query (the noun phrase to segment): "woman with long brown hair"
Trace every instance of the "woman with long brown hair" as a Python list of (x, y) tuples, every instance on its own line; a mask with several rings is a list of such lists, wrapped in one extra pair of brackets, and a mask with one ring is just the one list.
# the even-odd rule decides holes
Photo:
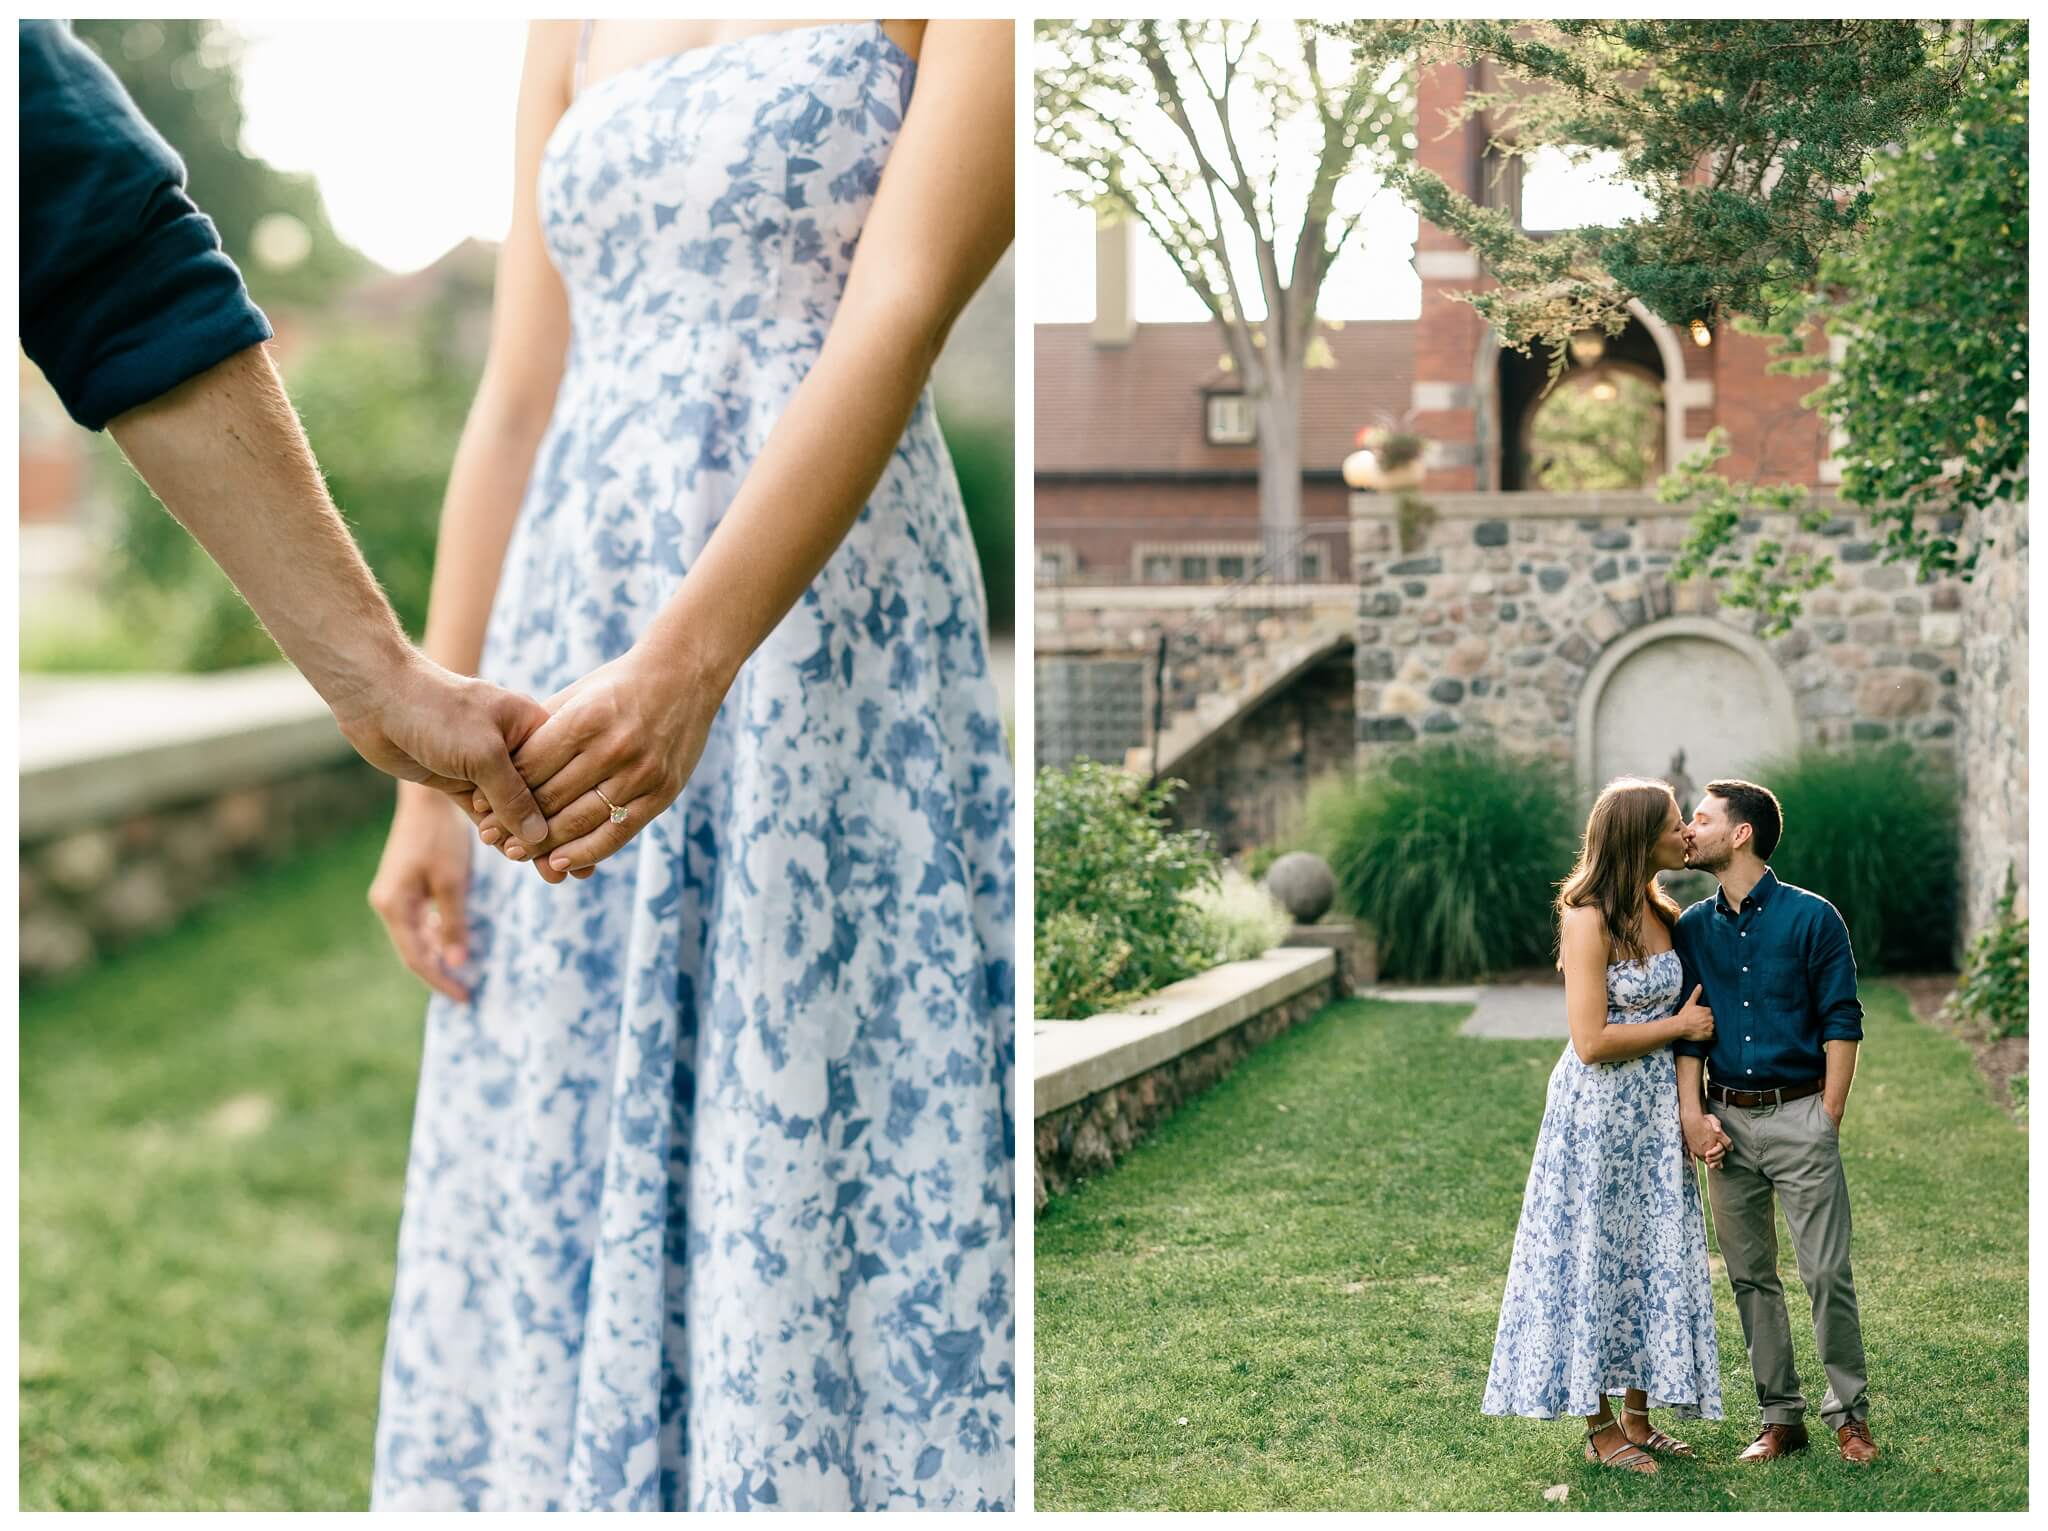
[[(1684, 820), (1670, 786), (1660, 781), (1621, 777), (1603, 789), (1589, 816), (1577, 864), (1558, 893), (1559, 940), (1570, 1041), (1553, 1071), (1512, 1255), (1483, 1406), (1485, 1414), (1586, 1419), (1588, 1460), (1641, 1472), (1657, 1472), (1656, 1455), (1691, 1456), (1690, 1447), (1649, 1425), (1651, 1407), (1670, 1407), (1681, 1417), (1722, 1418), (1712, 1294), (1701, 1202), (1680, 1130), (1672, 1042), (1712, 1037), (1714, 1023), (1696, 988), (1683, 1006), (1672, 930), (1680, 911), (1655, 877), (1685, 865)], [(1619, 1419), (1608, 1406), (1614, 1394), (1623, 1397)]]

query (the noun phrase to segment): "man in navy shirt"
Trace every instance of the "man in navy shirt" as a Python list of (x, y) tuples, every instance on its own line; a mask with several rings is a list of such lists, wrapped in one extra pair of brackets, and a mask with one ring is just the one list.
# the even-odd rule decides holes
[(536, 847), (546, 839), (546, 821), (511, 761), (511, 752), (549, 716), (541, 703), (438, 667), (411, 645), (337, 512), (263, 344), (272, 333), (208, 220), (186, 196), (184, 165), (139, 113), (111, 71), (58, 21), (19, 23), (20, 339), (73, 418), (88, 429), (109, 431), (142, 478), (231, 578), (283, 650), (327, 702), (348, 741), (380, 770), (449, 791), (465, 804), (475, 788)]
[(1796, 1370), (1777, 1256), (1774, 1198), (1785, 1210), (1829, 1386), (1820, 1408), (1844, 1460), (1861, 1465), (1877, 1455), (1869, 1430), (1866, 1368), (1849, 1253), (1851, 1220), (1838, 1140), (1862, 1033), (1854, 961), (1844, 921), (1825, 898), (1777, 880), (1767, 864), (1781, 837), (1782, 813), (1775, 795), (1753, 783), (1726, 780), (1709, 783), (1687, 828), (1688, 865), (1715, 874), (1719, 891), (1683, 912), (1674, 932), (1684, 994), (1700, 983), (1717, 1022), (1712, 1042), (1675, 1044), (1681, 1122), (1690, 1150), (1709, 1165), (1709, 1193), (1718, 1240), (1734, 1289), (1761, 1411), (1762, 1429), (1740, 1460), (1762, 1463), (1806, 1447), (1805, 1402)]

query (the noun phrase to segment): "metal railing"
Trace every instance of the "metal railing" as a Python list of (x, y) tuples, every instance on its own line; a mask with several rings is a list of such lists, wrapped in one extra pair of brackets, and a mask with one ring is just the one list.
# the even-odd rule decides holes
[(1341, 584), (1350, 578), (1350, 521), (1320, 519), (1278, 528), (1264, 526), (1254, 518), (1187, 516), (1041, 522), (1037, 532), (1036, 583), (1042, 588), (1145, 587), (1229, 587), (1246, 581), (1283, 575), (1290, 583)]
[[(1162, 736), (1203, 700), (1241, 684), (1267, 641), (1261, 626), (1279, 610), (1297, 612), (1306, 605), (1324, 605), (1349, 578), (1349, 523), (1313, 522), (1282, 529), (1251, 528), (1249, 537), (1216, 538), (1216, 522), (1200, 523), (1210, 542), (1248, 547), (1226, 580), (1213, 565), (1204, 580), (1107, 578), (1101, 572), (1041, 566), (1040, 596), (1070, 594), (1083, 606), (1093, 591), (1123, 619), (1124, 638), (1093, 652), (1038, 653), (1037, 734), (1039, 764), (1063, 764), (1075, 758), (1146, 759), (1156, 777)], [(1087, 528), (1090, 533), (1140, 526), (1153, 535), (1162, 524), (1155, 520)], [(1140, 625), (1149, 632), (1143, 648), (1132, 646), (1127, 633)], [(1041, 550), (1060, 533), (1050, 528), (1040, 536)], [(1233, 628), (1228, 617), (1241, 611), (1246, 625)], [(1164, 602), (1147, 599), (1155, 589)]]

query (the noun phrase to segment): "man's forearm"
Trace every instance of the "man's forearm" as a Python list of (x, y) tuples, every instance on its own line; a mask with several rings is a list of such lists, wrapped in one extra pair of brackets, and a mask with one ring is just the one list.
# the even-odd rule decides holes
[(108, 423), (108, 429), (144, 481), (225, 572), (279, 645), (332, 709), (383, 682), (411, 650), (402, 629), (326, 491), (308, 443), (264, 347), (254, 345)]
[(1839, 1123), (1844, 1115), (1855, 1072), (1859, 1043), (1851, 1040), (1830, 1040), (1825, 1043), (1825, 1072), (1823, 1090), (1823, 1105)]
[(1682, 1121), (1703, 1115), (1703, 1059), (1685, 1054), (1679, 1054), (1675, 1056), (1676, 1080), (1679, 1110)]

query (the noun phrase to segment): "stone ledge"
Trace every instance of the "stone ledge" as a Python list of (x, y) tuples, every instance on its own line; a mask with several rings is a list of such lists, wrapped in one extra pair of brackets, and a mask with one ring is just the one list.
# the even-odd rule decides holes
[[(1650, 491), (1595, 491), (1580, 493), (1554, 493), (1537, 491), (1423, 492), (1418, 497), (1433, 510), (1438, 521), (1452, 520), (1585, 519), (1621, 516), (1644, 520), (1689, 519), (1694, 512), (1691, 506), (1664, 504)], [(1399, 516), (1399, 496), (1355, 491), (1349, 499), (1353, 520), (1367, 523), (1392, 522)], [(1844, 513), (1837, 495), (1824, 490), (1810, 493), (1809, 507)]]
[(33, 841), (178, 803), (257, 785), (355, 758), (322, 700), (297, 671), (284, 664), (205, 675), (139, 675), (104, 677), (24, 677), (21, 701), (20, 839)]
[(1142, 1074), (1303, 993), (1335, 982), (1337, 959), (1331, 949), (1280, 947), (1248, 960), (1225, 964), (1157, 991), (1148, 999), (1146, 1013), (1108, 1013), (1080, 1021), (1040, 1021), (1035, 1023), (1034, 1116), (1041, 1117)]

